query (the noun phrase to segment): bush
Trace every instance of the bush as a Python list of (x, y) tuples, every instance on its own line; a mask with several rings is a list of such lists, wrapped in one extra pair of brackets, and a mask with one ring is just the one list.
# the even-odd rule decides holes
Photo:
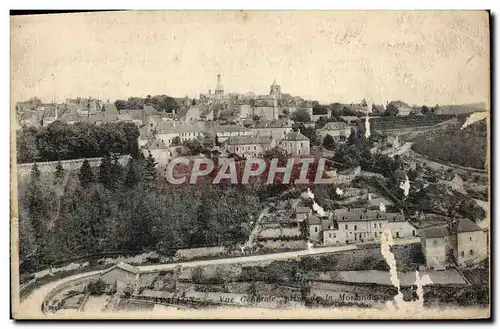
[(100, 277), (98, 280), (92, 281), (87, 285), (87, 290), (90, 294), (91, 295), (102, 295), (104, 292), (106, 288), (106, 284)]

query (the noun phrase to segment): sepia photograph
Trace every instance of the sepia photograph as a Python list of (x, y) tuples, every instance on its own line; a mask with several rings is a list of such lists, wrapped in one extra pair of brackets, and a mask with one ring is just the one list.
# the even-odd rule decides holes
[(367, 11), (129, 10), (10, 15), (10, 142), (11, 316), (15, 319), (398, 319), (488, 319), (492, 316), (490, 206), (491, 149), (490, 12), (485, 10)]

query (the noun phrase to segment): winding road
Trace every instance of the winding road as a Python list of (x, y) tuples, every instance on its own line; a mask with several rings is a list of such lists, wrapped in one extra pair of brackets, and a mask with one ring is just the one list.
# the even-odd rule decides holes
[[(178, 266), (187, 267), (191, 267), (211, 265), (232, 264), (242, 263), (263, 262), (291, 259), (303, 256), (327, 253), (333, 253), (358, 249), (358, 245), (344, 245), (342, 246), (336, 246), (320, 247), (311, 249), (288, 252), (284, 252), (269, 254), (239, 257), (206, 260), (186, 262), (138, 266), (137, 267), (141, 273), (173, 269)], [(31, 319), (48, 318), (41, 310), (41, 306), (47, 294), (52, 290), (61, 284), (71, 281), (100, 273), (102, 271), (93, 271), (74, 275), (43, 285), (37, 288), (22, 301), (18, 307), (14, 307), (15, 310), (13, 314), (15, 318)], [(421, 239), (412, 237), (407, 239), (402, 239), (394, 241), (396, 245), (418, 243)]]

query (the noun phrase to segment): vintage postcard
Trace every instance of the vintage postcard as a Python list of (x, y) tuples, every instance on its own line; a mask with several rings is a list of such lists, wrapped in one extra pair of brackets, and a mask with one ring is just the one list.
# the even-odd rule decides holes
[(124, 11), (11, 16), (11, 221), (12, 317), (16, 319), (452, 319), (486, 319), (491, 316), (490, 239), (490, 14), (486, 11)]

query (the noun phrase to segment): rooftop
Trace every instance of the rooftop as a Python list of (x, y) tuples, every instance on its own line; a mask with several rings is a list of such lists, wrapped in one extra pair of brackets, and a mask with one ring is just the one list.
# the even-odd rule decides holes
[(355, 209), (340, 209), (334, 210), (333, 214), (335, 219), (340, 222), (359, 221), (381, 220), (396, 221), (404, 221), (404, 216), (399, 213), (386, 213), (381, 211), (375, 210), (367, 210), (363, 208), (357, 208)]
[(289, 120), (285, 120), (281, 119), (282, 120), (266, 121), (261, 121), (257, 122), (249, 128), (257, 129), (262, 128), (291, 128), (292, 124)]
[(269, 136), (256, 136), (258, 137), (250, 136), (232, 136), (234, 137), (229, 137), (227, 141), (225, 142), (229, 145), (245, 145), (264, 144), (270, 144), (272, 140), (273, 139)]
[(307, 219), (308, 226), (309, 225), (320, 225), (321, 223), (321, 219), (317, 216), (313, 214), (310, 214)]
[(311, 212), (311, 208), (308, 207), (298, 206), (296, 208), (296, 213), (307, 213)]
[(317, 130), (333, 130), (346, 129), (350, 127), (344, 122), (327, 122), (324, 127)]
[(458, 224), (457, 227), (457, 232), (462, 233), (466, 232), (483, 231), (483, 229), (469, 219), (461, 219)]
[(450, 234), (447, 228), (442, 226), (438, 227), (436, 227), (428, 228), (423, 230), (421, 235), (425, 238), (443, 238), (449, 236)]
[(288, 141), (305, 141), (309, 140), (308, 138), (299, 131), (297, 132), (289, 132), (285, 137), (283, 140)]

